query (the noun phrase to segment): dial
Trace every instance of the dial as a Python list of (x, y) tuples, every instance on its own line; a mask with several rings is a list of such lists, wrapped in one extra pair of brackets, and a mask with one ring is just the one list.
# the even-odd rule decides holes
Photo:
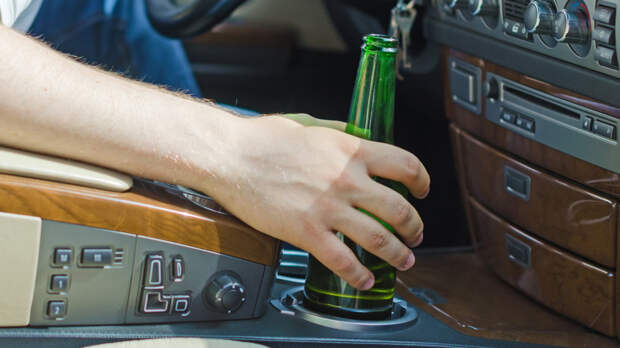
[(497, 79), (493, 78), (490, 79), (483, 84), (483, 92), (484, 96), (490, 99), (498, 99), (500, 95), (500, 90), (499, 85)]
[(553, 37), (559, 42), (578, 44), (584, 44), (588, 42), (590, 38), (590, 31), (588, 18), (586, 13), (580, 9), (574, 10), (564, 9), (557, 13), (554, 20), (553, 29)]
[(476, 16), (487, 17), (497, 17), (498, 13), (498, 6), (496, 0), (469, 0), (469, 9), (472, 15)]
[(229, 272), (223, 272), (215, 275), (209, 283), (206, 288), (203, 295), (205, 300), (210, 306), (212, 308), (219, 312), (224, 313), (231, 314), (239, 309), (246, 300), (245, 288), (237, 276)]
[(533, 1), (529, 3), (524, 14), (524, 23), (526, 30), (531, 33), (537, 33), (543, 35), (553, 34), (553, 29), (555, 17), (555, 12), (553, 4), (547, 1), (540, 0), (538, 1)]

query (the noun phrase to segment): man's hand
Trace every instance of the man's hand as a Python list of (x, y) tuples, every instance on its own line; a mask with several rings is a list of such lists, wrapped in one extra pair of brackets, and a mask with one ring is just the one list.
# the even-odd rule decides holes
[[(366, 289), (374, 284), (371, 273), (361, 265), (351, 251), (335, 237), (333, 231), (339, 231), (399, 269), (407, 269), (415, 263), (411, 251), (374, 219), (355, 209), (362, 208), (392, 225), (410, 247), (422, 241), (422, 223), (416, 211), (402, 196), (371, 179), (375, 175), (404, 183), (415, 197), (424, 197), (429, 191), (429, 177), (421, 163), (411, 154), (394, 146), (362, 140), (333, 129), (302, 125), (314, 120), (303, 115), (295, 121), (276, 116), (252, 119), (240, 118), (212, 105), (176, 95), (158, 88), (119, 77), (79, 63), (5, 27), (0, 28), (0, 144), (87, 162), (139, 176), (187, 186), (209, 194), (247, 223), (259, 230), (305, 249), (355, 287)], [(337, 130), (342, 124), (330, 122)]]
[(423, 224), (417, 211), (400, 194), (372, 180), (372, 175), (399, 181), (406, 185), (415, 197), (422, 198), (428, 194), (430, 181), (428, 173), (415, 156), (394, 146), (363, 140), (332, 129), (302, 125), (279, 116), (241, 120), (237, 134), (229, 150), (232, 155), (217, 171), (218, 183), (215, 187), (200, 188), (210, 193), (230, 211), (258, 230), (291, 243), (310, 252), (320, 261), (356, 288), (367, 289), (373, 286), (374, 280), (371, 272), (361, 265), (351, 250), (334, 235), (334, 231), (339, 231), (366, 249), (400, 270), (408, 269), (415, 263), (412, 251), (377, 221), (355, 208), (362, 208), (393, 226), (410, 248), (421, 244)]

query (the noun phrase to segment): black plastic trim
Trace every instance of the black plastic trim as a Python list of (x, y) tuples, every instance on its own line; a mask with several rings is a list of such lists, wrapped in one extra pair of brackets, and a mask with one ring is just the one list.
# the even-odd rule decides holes
[(620, 108), (620, 80), (616, 79), (545, 56), (483, 36), (479, 34), (443, 23), (432, 17), (426, 17), (424, 25), (425, 37), (429, 40), (457, 49), (461, 51), (487, 60), (540, 80), (611, 105)]

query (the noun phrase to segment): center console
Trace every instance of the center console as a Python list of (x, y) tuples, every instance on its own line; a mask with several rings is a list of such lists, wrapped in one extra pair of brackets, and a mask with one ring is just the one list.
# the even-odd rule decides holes
[(16, 150), (0, 149), (0, 191), (2, 195), (0, 202), (0, 260), (10, 268), (7, 280), (0, 287), (6, 296), (0, 301), (0, 327), (23, 326), (120, 325), (124, 324), (216, 321), (257, 318), (265, 313), (278, 253), (278, 241), (247, 226), (229, 214), (206, 195), (185, 188), (111, 173), (82, 164), (23, 153)]
[[(471, 44), (490, 39), (495, 50), (469, 48), (465, 51), (446, 41), (442, 53), (446, 115), (452, 123), (450, 129), (469, 226), (477, 253), (498, 276), (531, 298), (549, 308), (605, 335), (618, 335), (617, 316), (618, 215), (616, 202), (620, 196), (618, 132), (620, 113), (620, 91), (616, 41), (617, 3), (602, 1), (484, 1), (474, 2), (483, 8), (478, 15), (458, 1), (436, 2), (436, 17), (427, 21), (427, 28), (450, 25)], [(505, 51), (518, 52), (513, 59), (522, 59), (517, 63), (500, 58)], [(577, 71), (572, 85), (565, 79)]]

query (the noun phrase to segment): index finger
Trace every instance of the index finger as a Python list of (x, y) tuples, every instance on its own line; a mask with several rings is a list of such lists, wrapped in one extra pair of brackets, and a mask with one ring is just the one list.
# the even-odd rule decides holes
[(409, 152), (395, 146), (383, 143), (368, 141), (363, 141), (360, 147), (360, 157), (366, 164), (370, 176), (376, 176), (397, 181), (403, 183), (416, 198), (423, 198), (427, 196), (430, 189), (430, 177), (425, 167), (417, 157)]

